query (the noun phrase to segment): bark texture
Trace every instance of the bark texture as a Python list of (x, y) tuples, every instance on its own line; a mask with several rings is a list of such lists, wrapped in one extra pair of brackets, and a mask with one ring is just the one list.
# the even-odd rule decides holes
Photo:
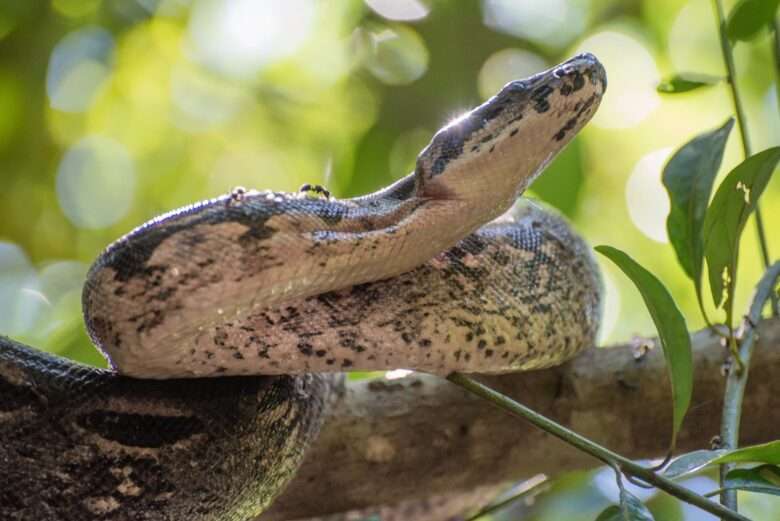
[[(399, 379), (348, 382), (344, 395), (330, 411), (320, 436), (309, 450), (296, 477), (260, 520), (273, 521), (323, 517), (358, 510), (382, 515), (381, 519), (391, 519), (402, 509), (408, 509), (406, 519), (447, 519), (470, 506), (484, 504), (499, 488), (540, 473), (549, 475), (596, 466), (599, 462), (439, 378), (421, 373)], [(671, 429), (671, 395), (660, 346), (636, 360), (636, 346), (622, 345), (611, 348), (591, 349), (565, 365), (545, 370), (495, 377), (479, 377), (482, 381), (625, 456), (637, 459), (661, 456), (667, 448)], [(759, 344), (753, 360), (743, 413), (742, 445), (764, 442), (780, 437), (780, 377), (780, 319), (770, 319), (759, 325)], [(693, 335), (695, 378), (693, 402), (678, 442), (679, 452), (708, 447), (711, 438), (718, 433), (724, 383), (722, 368), (726, 352), (717, 338), (705, 331)], [(351, 515), (328, 518), (351, 519)]]

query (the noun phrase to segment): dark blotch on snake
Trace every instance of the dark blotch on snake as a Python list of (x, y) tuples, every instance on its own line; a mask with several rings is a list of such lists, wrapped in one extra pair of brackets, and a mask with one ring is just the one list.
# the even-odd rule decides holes
[(592, 106), (595, 100), (595, 96), (592, 96), (583, 103), (577, 107), (577, 111), (573, 117), (569, 119), (566, 123), (553, 137), (556, 141), (560, 141), (565, 138), (566, 133), (574, 129), (579, 119), (583, 114), (587, 110)]
[(0, 394), (3, 398), (0, 402), (0, 411), (6, 412), (21, 409), (27, 407), (35, 407), (43, 405), (31, 386), (23, 385), (15, 385), (4, 378), (0, 375)]
[(237, 222), (250, 228), (245, 233), (246, 239), (254, 238), (263, 239), (273, 234), (273, 230), (265, 228), (266, 221), (275, 215), (290, 211), (284, 205), (274, 205), (247, 198), (225, 209), (224, 201), (218, 199), (192, 206), (178, 213), (177, 218), (181, 221), (163, 226), (148, 225), (138, 228), (109, 247), (103, 264), (92, 268), (108, 267), (115, 271), (117, 280), (125, 282), (134, 277), (147, 277), (154, 267), (146, 265), (161, 243), (173, 235), (178, 234), (190, 241), (202, 240), (201, 234), (192, 233), (192, 228), (199, 225), (220, 224), (227, 222)]
[(77, 421), (80, 426), (99, 435), (103, 438), (127, 446), (150, 448), (157, 448), (174, 443), (205, 431), (201, 421), (197, 418), (189, 416), (170, 416), (148, 415), (97, 410), (78, 417)]
[(543, 85), (535, 90), (531, 95), (531, 100), (533, 101), (534, 105), (533, 104), (534, 110), (538, 113), (543, 113), (549, 110), (550, 104), (547, 98), (555, 90), (549, 85)]

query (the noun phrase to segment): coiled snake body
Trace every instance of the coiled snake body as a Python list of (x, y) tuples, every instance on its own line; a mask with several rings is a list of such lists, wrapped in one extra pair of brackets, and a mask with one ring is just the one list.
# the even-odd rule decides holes
[(603, 68), (592, 55), (580, 55), (546, 72), (507, 85), (496, 96), (438, 132), (418, 158), (415, 172), (371, 196), (342, 200), (298, 194), (236, 190), (232, 194), (169, 213), (142, 226), (110, 246), (93, 265), (84, 288), (84, 316), (93, 341), (107, 354), (115, 371), (90, 369), (0, 338), (0, 519), (245, 520), (261, 513), (294, 473), (306, 446), (319, 430), (324, 405), (337, 380), (325, 372), (403, 368), (446, 374), (454, 371), (496, 373), (557, 365), (594, 342), (600, 307), (598, 273), (585, 245), (561, 219), (533, 206), (512, 206), (518, 196), (589, 119), (599, 104), (606, 82)]

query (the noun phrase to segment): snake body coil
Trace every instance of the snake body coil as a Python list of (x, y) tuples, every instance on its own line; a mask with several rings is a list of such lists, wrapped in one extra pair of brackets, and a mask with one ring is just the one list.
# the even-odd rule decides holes
[[(91, 268), (84, 290), (84, 316), (92, 339), (108, 356), (117, 371), (142, 380), (76, 365), (0, 337), (0, 519), (142, 519), (245, 520), (261, 512), (295, 472), (306, 444), (317, 434), (324, 404), (338, 377), (311, 374), (335, 371), (408, 368), (443, 374), (455, 371), (497, 373), (557, 365), (594, 342), (600, 313), (599, 275), (585, 245), (560, 219), (534, 206), (512, 206), (517, 197), (595, 112), (605, 87), (604, 69), (592, 55), (580, 55), (542, 74), (508, 84), (498, 95), (439, 131), (418, 158), (416, 172), (378, 193), (343, 201), (299, 194), (242, 191), (169, 213), (138, 228), (109, 247)], [(199, 377), (261, 374), (278, 376)]]

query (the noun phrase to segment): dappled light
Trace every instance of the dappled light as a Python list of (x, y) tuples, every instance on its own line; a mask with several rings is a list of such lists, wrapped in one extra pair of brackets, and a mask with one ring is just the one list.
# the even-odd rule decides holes
[(69, 149), (64, 156), (58, 169), (57, 180), (58, 201), (63, 212), (76, 226), (84, 228), (104, 228), (113, 224), (124, 217), (133, 201), (136, 182), (133, 160), (122, 145), (115, 141), (103, 137), (93, 136), (82, 140)]
[(593, 120), (593, 125), (613, 129), (630, 128), (640, 123), (658, 107), (661, 101), (656, 91), (656, 87), (660, 80), (660, 74), (656, 67), (654, 59), (646, 47), (638, 38), (626, 30), (610, 30), (591, 35), (577, 46), (577, 52), (591, 52), (598, 55), (609, 71), (609, 82), (610, 94), (605, 99)]
[(309, 36), (316, 16), (317, 2), (310, 0), (293, 0), (280, 3), (258, 2), (251, 0), (232, 0), (224, 2), (213, 0), (196, 0), (193, 5), (189, 26), (189, 39), (193, 58), (214, 71), (237, 79), (250, 79), (268, 65), (295, 52)]
[(89, 108), (95, 95), (111, 72), (114, 42), (110, 33), (102, 28), (88, 27), (71, 33), (61, 40), (52, 52), (47, 73), (47, 91), (52, 107), (67, 112), (80, 112)]
[(427, 69), (428, 63), (428, 52), (423, 41), (412, 28), (401, 26), (390, 26), (386, 27), (376, 26), (362, 33), (362, 37), (359, 41), (364, 48), (360, 51), (364, 58), (365, 67), (378, 79), (384, 83), (391, 85), (401, 85), (410, 83), (421, 77)]
[(713, 11), (709, 3), (691, 0), (683, 4), (668, 30), (668, 48), (669, 58), (675, 71), (695, 71), (709, 74), (722, 75), (724, 70), (720, 53), (717, 33), (711, 29), (715, 22)]
[(428, 14), (430, 9), (426, 2), (419, 0), (366, 0), (366, 4), (378, 14), (390, 20), (403, 21), (412, 21), (424, 19)]
[(0, 242), (0, 329), (10, 335), (22, 335), (30, 329), (35, 320), (38, 309), (45, 302), (38, 297), (40, 289), (35, 270), (30, 261), (18, 245), (6, 242)]
[(487, 58), (479, 72), (478, 81), (479, 92), (482, 99), (487, 99), (495, 94), (506, 84), (514, 80), (527, 77), (547, 69), (549, 65), (540, 55), (523, 49), (508, 48), (498, 51)]
[(528, 0), (520, 2), (509, 0), (483, 0), (482, 4), (484, 24), (491, 28), (520, 38), (529, 40), (542, 46), (561, 47), (569, 43), (585, 30), (590, 0)]
[(666, 231), (666, 216), (668, 215), (670, 206), (667, 193), (658, 182), (660, 176), (664, 166), (673, 151), (671, 148), (665, 148), (650, 153), (639, 159), (632, 171), (626, 185), (626, 203), (632, 223), (644, 234), (655, 241), (662, 243), (668, 243)]

